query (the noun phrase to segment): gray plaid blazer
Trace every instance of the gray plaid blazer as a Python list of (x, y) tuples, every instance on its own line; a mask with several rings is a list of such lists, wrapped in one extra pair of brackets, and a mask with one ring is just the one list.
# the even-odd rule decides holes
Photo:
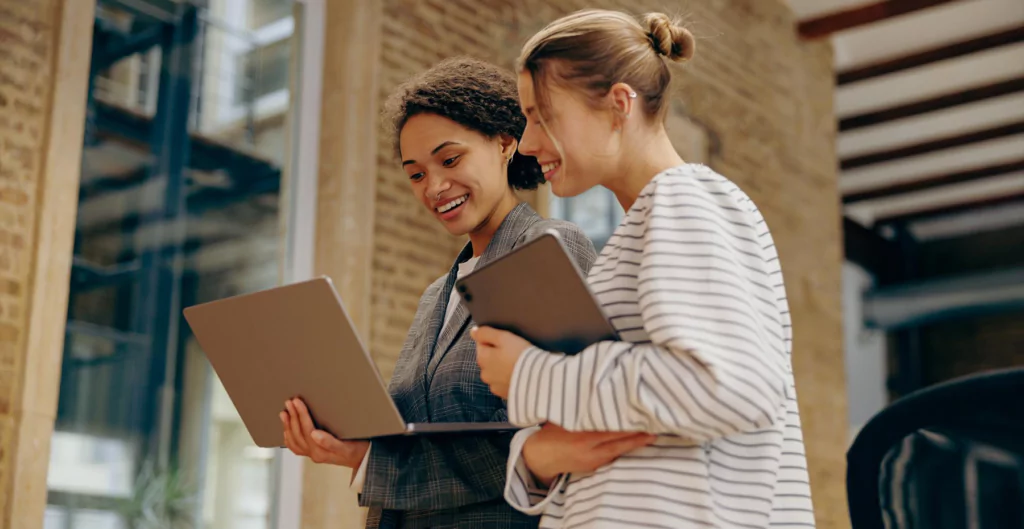
[[(511, 434), (468, 434), (464, 435), (414, 438), (392, 438), (374, 441), (359, 504), (370, 508), (366, 527), (383, 529), (438, 528), (468, 529), (535, 528), (540, 520), (517, 512), (502, 499)], [(457, 277), (458, 264), (472, 257), (472, 248), (467, 244), (448, 274), (435, 281), (424, 293), (388, 388), (406, 422), (479, 422), (507, 420), (506, 404), (481, 381), (475, 354), (475, 342), (469, 337), (470, 315), (464, 304), (457, 307), (447, 327), (441, 330), (448, 300)], [(514, 208), (502, 223), (476, 266), (481, 267), (550, 229), (557, 229), (570, 253), (585, 274), (597, 257), (593, 244), (576, 225), (561, 220), (543, 219), (524, 203)]]

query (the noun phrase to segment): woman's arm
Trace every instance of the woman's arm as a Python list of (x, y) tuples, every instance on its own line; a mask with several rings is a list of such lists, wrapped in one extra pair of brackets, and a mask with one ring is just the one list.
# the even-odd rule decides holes
[[(766, 228), (744, 196), (710, 191), (690, 178), (658, 182), (638, 205), (647, 208), (645, 220), (622, 233), (622, 239), (642, 239), (642, 251), (621, 250), (619, 269), (607, 271), (635, 276), (640, 315), (636, 325), (644, 326), (651, 343), (601, 342), (572, 357), (529, 347), (518, 359), (511, 378), (508, 399), (510, 420), (517, 425), (541, 424), (549, 421), (571, 430), (610, 431), (645, 431), (703, 440), (764, 428), (774, 422), (785, 399), (785, 371), (789, 368), (785, 317), (780, 313), (777, 287), (782, 282), (774, 247), (763, 245)], [(602, 277), (600, 269), (590, 277)]]
[(523, 450), (527, 442), (539, 432), (542, 427), (538, 426), (522, 430), (516, 434), (512, 441), (506, 470), (508, 477), (505, 488), (504, 495), (507, 502), (514, 508), (526, 514), (537, 515), (542, 514), (547, 506), (561, 496), (568, 474), (555, 475), (546, 484), (544, 479), (540, 478), (530, 468), (523, 454)]
[(552, 424), (547, 424), (542, 427), (535, 427), (519, 431), (512, 441), (507, 471), (508, 475), (505, 490), (506, 501), (516, 509), (526, 514), (537, 515), (543, 513), (546, 507), (564, 494), (564, 486), (571, 472), (592, 472), (614, 460), (623, 454), (653, 443), (658, 437), (644, 433), (598, 432), (571, 432)]

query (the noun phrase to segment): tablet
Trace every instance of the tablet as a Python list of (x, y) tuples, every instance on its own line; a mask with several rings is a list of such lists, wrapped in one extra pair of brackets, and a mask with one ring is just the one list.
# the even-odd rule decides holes
[(456, 287), (476, 324), (511, 331), (547, 351), (575, 354), (594, 343), (606, 340), (617, 340), (617, 334), (589, 287), (581, 271), (567, 251), (557, 231), (552, 230), (528, 242), (497, 260), (467, 275), (456, 283)]
[(406, 423), (394, 403), (376, 366), (351, 321), (330, 279), (320, 278), (194, 306), (184, 309), (184, 315), (200, 346), (208, 358), (256, 445), (263, 447), (283, 446), (283, 432), (279, 416), (287, 399), (298, 397), (303, 399), (318, 427), (340, 439), (361, 440), (392, 436), (456, 434), (515, 430), (509, 423)]

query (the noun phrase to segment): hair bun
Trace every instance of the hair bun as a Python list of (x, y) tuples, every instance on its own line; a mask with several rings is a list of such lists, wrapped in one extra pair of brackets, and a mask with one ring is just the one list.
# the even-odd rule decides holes
[(673, 61), (680, 62), (687, 61), (693, 57), (696, 49), (696, 41), (691, 32), (663, 13), (648, 13), (643, 16), (643, 24), (646, 28), (647, 34), (653, 48), (659, 55), (663, 55)]

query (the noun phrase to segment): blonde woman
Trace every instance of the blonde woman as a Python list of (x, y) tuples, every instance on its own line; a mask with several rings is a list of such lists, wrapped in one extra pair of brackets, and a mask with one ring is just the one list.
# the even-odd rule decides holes
[[(541, 528), (688, 527), (791, 528), (815, 526), (790, 357), (791, 337), (790, 317), (778, 255), (766, 222), (752, 200), (727, 178), (702, 165), (686, 163), (674, 149), (663, 125), (669, 105), (671, 71), (666, 61), (684, 62), (694, 56), (695, 42), (690, 32), (664, 14), (652, 13), (638, 19), (615, 11), (587, 10), (555, 21), (527, 42), (518, 61), (520, 102), (528, 121), (518, 151), (537, 158), (556, 195), (575, 196), (595, 186), (606, 186), (617, 198), (626, 214), (589, 273), (588, 281), (623, 340), (598, 343), (573, 356), (538, 349), (513, 334), (485, 327), (474, 330), (482, 378), (496, 394), (507, 399), (510, 420), (520, 426), (543, 425), (520, 432), (512, 442), (505, 499), (524, 513), (542, 514)], [(657, 436), (654, 442), (598, 466), (574, 442), (575, 432), (643, 432)]]

